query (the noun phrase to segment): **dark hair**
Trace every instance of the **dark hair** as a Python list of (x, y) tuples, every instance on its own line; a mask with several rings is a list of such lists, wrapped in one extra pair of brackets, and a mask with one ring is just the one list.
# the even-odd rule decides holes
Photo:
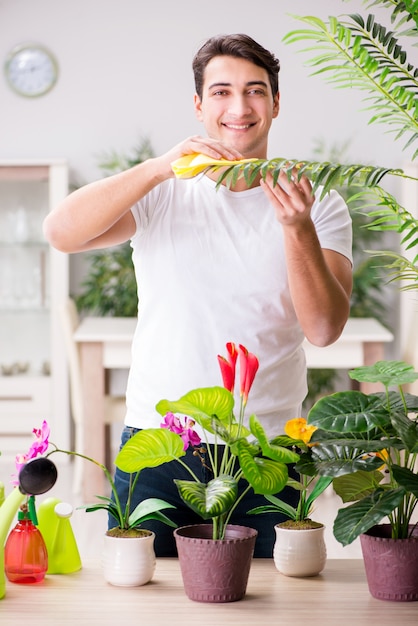
[(207, 65), (212, 58), (225, 55), (245, 59), (263, 68), (267, 71), (273, 95), (274, 97), (278, 91), (279, 86), (278, 81), (278, 76), (280, 68), (280, 62), (273, 54), (264, 48), (249, 36), (244, 34), (232, 34), (216, 36), (208, 39), (198, 51), (195, 56), (192, 64), (194, 75), (196, 93), (201, 99), (203, 89), (204, 73)]

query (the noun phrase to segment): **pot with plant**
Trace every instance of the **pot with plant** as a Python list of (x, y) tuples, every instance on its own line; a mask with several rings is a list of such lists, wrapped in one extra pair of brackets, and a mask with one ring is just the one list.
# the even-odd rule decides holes
[(175, 528), (177, 526), (161, 511), (175, 507), (161, 499), (150, 498), (140, 503), (135, 509), (131, 511), (131, 495), (138, 478), (137, 470), (132, 471), (129, 478), (130, 482), (129, 497), (125, 506), (121, 505), (112, 476), (106, 466), (85, 455), (72, 451), (62, 450), (49, 441), (50, 429), (45, 420), (40, 429), (34, 429), (35, 440), (26, 455), (18, 457), (16, 464), (19, 475), (19, 482), (25, 493), (43, 493), (53, 477), (57, 476), (55, 465), (49, 457), (53, 454), (60, 453), (81, 457), (97, 465), (103, 471), (110, 486), (112, 497), (104, 496), (97, 496), (98, 502), (80, 507), (89, 512), (104, 510), (117, 521), (117, 526), (105, 532), (102, 556), (102, 564), (105, 580), (114, 586), (140, 586), (150, 581), (154, 574), (156, 562), (154, 548), (155, 533), (140, 527), (143, 522), (150, 519), (158, 520)]
[(273, 495), (264, 495), (269, 504), (252, 509), (249, 513), (255, 514), (272, 513), (280, 513), (287, 516), (288, 520), (275, 525), (276, 539), (273, 555), (276, 568), (281, 573), (287, 576), (304, 577), (318, 575), (326, 565), (326, 546), (324, 538), (325, 525), (310, 518), (315, 500), (325, 491), (332, 481), (332, 477), (322, 476), (318, 478), (316, 469), (312, 462), (312, 456), (310, 440), (313, 432), (317, 429), (313, 426), (308, 426), (305, 418), (294, 418), (286, 422), (285, 429), (285, 436), (281, 436), (275, 439), (273, 443), (294, 449), (301, 455), (294, 468), (299, 474), (299, 480), (289, 477), (287, 484), (299, 492), (299, 501), (295, 507)]
[(350, 378), (362, 382), (380, 382), (384, 387), (384, 392), (367, 395), (355, 390), (340, 392), (321, 398), (308, 413), (308, 424), (317, 428), (312, 436), (312, 459), (319, 474), (334, 477), (333, 486), (345, 505), (337, 513), (333, 529), (335, 538), (344, 546), (360, 537), (370, 593), (376, 598), (395, 601), (418, 600), (418, 535), (417, 520), (414, 516), (418, 500), (418, 477), (416, 470), (418, 451), (418, 396), (405, 392), (403, 386), (414, 382), (418, 376), (411, 366), (401, 361), (380, 361), (372, 366), (359, 367), (350, 372)]
[[(269, 441), (261, 424), (255, 415), (250, 416), (248, 426), (244, 424), (244, 415), (249, 393), (258, 367), (258, 359), (244, 347), (227, 343), (228, 357), (218, 356), (224, 385), (195, 389), (187, 393), (177, 401), (161, 400), (157, 405), (157, 410), (164, 418), (160, 428), (140, 430), (122, 448), (115, 461), (116, 465), (125, 471), (153, 467), (174, 460), (185, 466), (190, 475), (190, 480), (174, 480), (181, 498), (205, 523), (178, 528), (174, 532), (185, 590), (190, 599), (205, 602), (227, 602), (240, 600), (245, 594), (257, 531), (247, 527), (231, 524), (231, 518), (238, 504), (252, 488), (256, 494), (276, 494), (286, 486), (288, 475), (287, 463), (296, 463), (300, 456), (294, 451)], [(213, 477), (205, 484), (181, 461), (185, 453), (182, 436), (188, 440), (196, 422), (199, 426), (204, 440), (193, 438), (196, 453), (200, 454)], [(238, 418), (234, 414), (234, 398), (235, 370), (238, 353), (241, 385)], [(178, 414), (186, 416), (184, 424)]]

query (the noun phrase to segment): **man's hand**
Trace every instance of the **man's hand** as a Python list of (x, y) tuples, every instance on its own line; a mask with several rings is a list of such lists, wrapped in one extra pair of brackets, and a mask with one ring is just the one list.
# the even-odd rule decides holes
[(261, 180), (260, 184), (275, 210), (277, 219), (283, 226), (290, 226), (301, 222), (310, 217), (310, 214), (315, 198), (312, 192), (312, 187), (310, 182), (306, 176), (302, 176), (300, 180), (297, 179), (297, 170), (293, 170), (292, 177), (290, 181), (285, 172), (281, 171), (279, 175), (277, 184), (273, 187), (273, 176), (268, 172), (265, 181)]
[(226, 146), (219, 141), (211, 138), (198, 136), (190, 136), (185, 140), (157, 159), (160, 163), (162, 169), (166, 178), (172, 178), (174, 174), (171, 168), (171, 163), (183, 156), (198, 153), (204, 154), (214, 159), (239, 160), (243, 158), (242, 154), (233, 148)]

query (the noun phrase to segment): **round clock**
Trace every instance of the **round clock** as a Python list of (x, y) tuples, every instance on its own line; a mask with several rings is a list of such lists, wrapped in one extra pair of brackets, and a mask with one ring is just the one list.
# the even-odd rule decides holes
[(22, 96), (33, 97), (41, 96), (50, 91), (57, 81), (58, 75), (58, 64), (54, 56), (49, 50), (42, 46), (34, 43), (27, 43), (15, 47), (9, 54), (6, 60), (5, 67), (5, 74), (9, 84), (15, 92)]

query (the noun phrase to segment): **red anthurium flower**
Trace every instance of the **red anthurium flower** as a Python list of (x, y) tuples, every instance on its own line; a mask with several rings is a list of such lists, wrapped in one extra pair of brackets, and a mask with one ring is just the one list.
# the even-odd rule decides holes
[(259, 366), (259, 362), (256, 356), (248, 351), (243, 345), (239, 345), (240, 363), (240, 391), (243, 403), (245, 405), (247, 401), (249, 393)]
[(234, 343), (228, 342), (226, 346), (228, 353), (227, 359), (222, 356), (218, 355), (218, 361), (220, 366), (223, 382), (225, 388), (232, 393), (234, 392), (236, 363), (238, 352)]

